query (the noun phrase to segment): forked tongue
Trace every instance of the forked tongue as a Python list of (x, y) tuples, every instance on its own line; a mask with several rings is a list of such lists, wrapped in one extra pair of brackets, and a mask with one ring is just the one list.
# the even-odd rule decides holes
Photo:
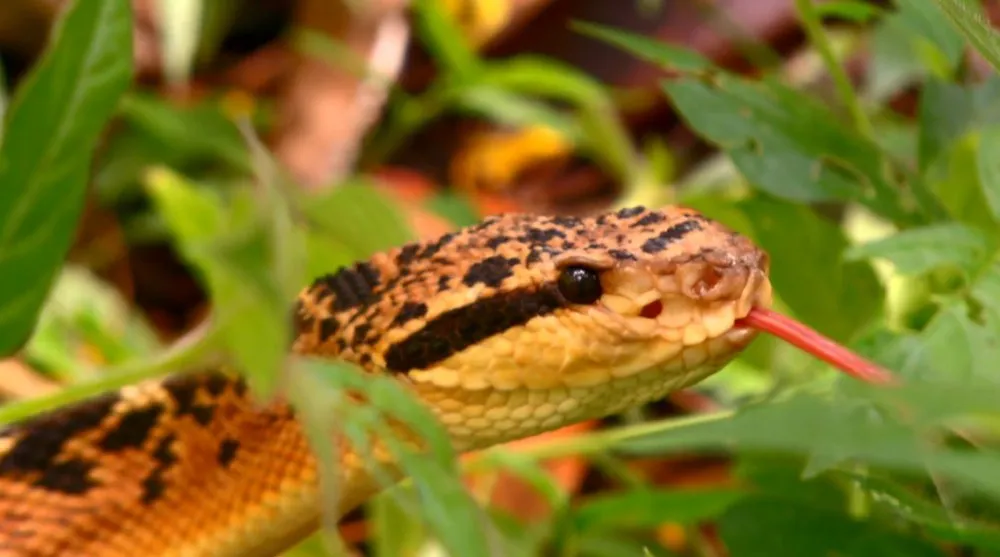
[(753, 307), (747, 316), (737, 322), (743, 325), (771, 334), (859, 379), (872, 383), (881, 384), (894, 383), (895, 379), (889, 372), (803, 324), (789, 317), (764, 308)]

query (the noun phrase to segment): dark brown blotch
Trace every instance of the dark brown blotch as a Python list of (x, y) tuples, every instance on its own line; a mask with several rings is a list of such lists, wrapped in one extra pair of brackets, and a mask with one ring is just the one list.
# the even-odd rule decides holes
[(191, 377), (184, 376), (182, 377), (171, 378), (164, 382), (163, 386), (175, 404), (174, 414), (178, 416), (188, 414), (194, 405), (195, 398), (198, 385)]
[(155, 404), (147, 407), (133, 409), (124, 414), (114, 428), (108, 431), (99, 443), (99, 447), (105, 450), (113, 452), (131, 448), (141, 448), (165, 410), (161, 404)]
[(627, 219), (632, 218), (638, 216), (646, 211), (645, 207), (640, 205), (633, 207), (620, 209), (616, 214), (618, 218), (623, 219)]
[(471, 265), (462, 280), (465, 285), (470, 287), (475, 285), (481, 283), (489, 287), (497, 287), (508, 277), (512, 276), (514, 267), (520, 261), (515, 258), (508, 259), (500, 255), (494, 255)]
[(500, 234), (489, 239), (486, 243), (486, 247), (491, 249), (495, 249), (506, 243), (511, 239), (509, 236)]
[(404, 267), (410, 264), (415, 258), (420, 248), (419, 243), (411, 243), (402, 247), (398, 253), (396, 260), (397, 264), (401, 267)]
[(217, 460), (223, 468), (228, 468), (228, 467), (236, 457), (240, 444), (238, 440), (226, 438), (220, 444), (217, 456)]
[(661, 252), (669, 245), (683, 238), (690, 232), (701, 229), (701, 224), (696, 220), (687, 220), (672, 226), (655, 237), (646, 240), (640, 248), (645, 252), (651, 254), (655, 254)]
[(19, 437), (10, 450), (0, 458), (0, 475), (22, 472), (45, 472), (53, 463), (69, 439), (99, 426), (110, 413), (113, 407), (120, 399), (119, 393), (108, 393), (69, 408), (39, 415), (28, 420), (14, 425), (0, 433), (0, 437)]
[(199, 425), (206, 426), (210, 424), (214, 415), (215, 404), (197, 404), (195, 398), (202, 381), (207, 383), (213, 380), (212, 375), (220, 375), (224, 381), (229, 381), (226, 376), (216, 372), (200, 375), (187, 375), (170, 378), (164, 382), (163, 386), (174, 401), (176, 406), (174, 412), (175, 417), (191, 416)]
[(367, 323), (359, 323), (354, 327), (352, 339), (352, 345), (356, 347), (363, 345), (367, 342), (368, 336), (372, 329), (371, 325)]
[(518, 238), (520, 241), (533, 244), (546, 244), (557, 238), (562, 239), (566, 239), (566, 234), (557, 228), (536, 228), (533, 227), (526, 229), (523, 235)]
[(99, 484), (89, 474), (97, 464), (90, 460), (75, 457), (51, 464), (33, 483), (34, 486), (50, 491), (70, 495), (83, 495)]
[(429, 259), (435, 255), (455, 238), (456, 234), (454, 233), (446, 233), (437, 240), (426, 245), (426, 247), (416, 256), (421, 259)]
[(143, 504), (149, 505), (162, 498), (166, 487), (164, 476), (169, 469), (179, 460), (173, 449), (176, 437), (172, 434), (161, 439), (152, 455), (157, 465), (141, 483), (143, 490), (140, 499)]
[(246, 393), (247, 387), (247, 383), (244, 377), (238, 376), (236, 380), (233, 387), (233, 391), (238, 397), (242, 397)]
[(345, 267), (332, 274), (321, 277), (314, 283), (313, 288), (324, 287), (334, 294), (332, 306), (333, 311), (342, 311), (371, 304), (376, 300), (375, 289), (379, 286), (380, 277), (377, 269), (368, 262), (360, 262), (351, 267)]
[(400, 327), (413, 320), (423, 318), (427, 313), (428, 309), (427, 305), (421, 302), (405, 301), (399, 311), (393, 319), (391, 323), (391, 327)]
[(206, 378), (205, 387), (211, 396), (216, 397), (220, 396), (229, 382), (231, 381), (227, 376), (220, 374), (213, 373)]
[(212, 422), (216, 406), (210, 404), (208, 405), (195, 405), (191, 407), (189, 414), (200, 426), (207, 426)]
[(551, 219), (551, 222), (561, 227), (568, 228), (577, 228), (582, 226), (582, 221), (579, 217), (569, 216), (556, 216)]
[(630, 228), (638, 228), (655, 225), (664, 221), (666, 217), (663, 213), (657, 212), (650, 212), (630, 225)]
[(140, 500), (143, 504), (149, 506), (162, 498), (166, 489), (166, 485), (164, 477), (164, 470), (160, 468), (155, 468), (142, 482), (142, 492)]
[(177, 457), (173, 450), (173, 444), (177, 438), (172, 434), (162, 438), (158, 443), (152, 454), (153, 458), (157, 461), (159, 467), (168, 467), (177, 461)]
[(320, 341), (325, 341), (335, 335), (339, 329), (340, 325), (339, 321), (334, 316), (330, 316), (319, 320), (319, 327)]
[(446, 291), (450, 288), (451, 276), (447, 275), (441, 275), (438, 279), (438, 292), (441, 293)]

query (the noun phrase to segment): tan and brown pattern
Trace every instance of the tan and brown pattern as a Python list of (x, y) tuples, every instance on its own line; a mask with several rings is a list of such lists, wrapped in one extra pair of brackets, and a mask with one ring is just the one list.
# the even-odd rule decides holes
[[(770, 304), (767, 256), (746, 239), (691, 210), (675, 207), (653, 210), (636, 207), (590, 218), (502, 215), (432, 241), (405, 245), (319, 279), (301, 293), (295, 308), (295, 352), (348, 359), (371, 373), (391, 374), (407, 385), (441, 419), (458, 450), (467, 451), (526, 436), (649, 401), (704, 378), (724, 365), (754, 337), (753, 331), (733, 324), (753, 306)], [(133, 386), (15, 425), (0, 434), (0, 556), (225, 555), (273, 555), (316, 528), (319, 511), (316, 464), (291, 409), (280, 401), (256, 405), (237, 376), (214, 370)], [(347, 444), (340, 442), (343, 510), (356, 506), (378, 489)]]

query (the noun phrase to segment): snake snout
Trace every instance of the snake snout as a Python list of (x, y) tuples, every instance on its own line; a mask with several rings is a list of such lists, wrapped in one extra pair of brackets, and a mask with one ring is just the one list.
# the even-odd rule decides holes
[(740, 302), (740, 306), (757, 303), (757, 298), (763, 297), (760, 302), (770, 304), (770, 287), (768, 278), (769, 260), (767, 253), (749, 244), (745, 248), (736, 251), (735, 255), (732, 251), (704, 251), (698, 258), (680, 266), (676, 271), (678, 284), (681, 293), (694, 301), (711, 302), (732, 300)]
[(755, 277), (762, 274), (759, 270), (753, 267), (741, 264), (734, 264), (730, 261), (724, 264), (718, 264), (708, 261), (691, 262), (677, 270), (677, 278), (681, 293), (693, 300), (707, 302), (734, 300), (741, 298), (749, 283), (755, 281)]

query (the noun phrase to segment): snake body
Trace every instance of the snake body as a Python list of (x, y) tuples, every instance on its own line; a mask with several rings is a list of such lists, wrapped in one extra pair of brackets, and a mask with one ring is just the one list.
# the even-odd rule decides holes
[[(293, 352), (350, 360), (371, 374), (389, 374), (404, 383), (441, 421), (458, 451), (469, 451), (616, 412), (658, 398), (712, 374), (749, 343), (756, 333), (735, 323), (753, 306), (770, 304), (767, 255), (744, 237), (692, 210), (671, 206), (656, 211), (637, 207), (586, 218), (513, 214), (498, 216), (431, 241), (406, 244), (320, 278), (302, 291), (295, 306)], [(317, 464), (293, 410), (283, 401), (255, 402), (238, 375), (208, 370), (135, 385), (17, 423), (0, 433), (0, 556), (272, 556), (317, 528), (320, 511)], [(337, 439), (342, 511), (355, 507), (380, 489), (349, 444)]]

